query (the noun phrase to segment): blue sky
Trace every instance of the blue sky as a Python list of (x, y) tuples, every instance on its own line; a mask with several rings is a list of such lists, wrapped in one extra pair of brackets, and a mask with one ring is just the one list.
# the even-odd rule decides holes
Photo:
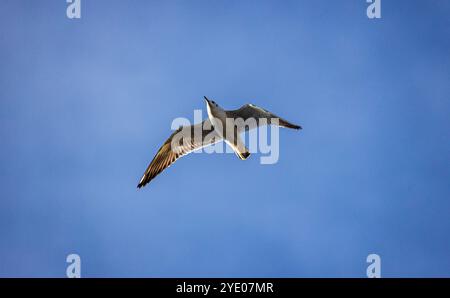
[[(378, 253), (382, 261), (382, 277), (450, 277), (450, 83), (450, 4), (446, 1), (382, 1), (382, 19), (368, 20), (365, 1), (97, 1), (82, 0), (82, 19), (68, 20), (65, 1), (0, 1), (0, 276), (65, 277), (67, 254), (79, 253), (84, 277), (365, 277), (367, 254)], [(135, 187), (147, 164), (170, 133), (170, 124), (175, 117), (193, 117), (193, 110), (204, 108), (204, 94), (230, 110), (250, 101), (304, 127), (302, 131), (280, 130), (280, 160), (274, 165), (260, 165), (258, 153), (243, 162), (231, 154), (194, 154), (181, 159), (142, 190)], [(224, 181), (233, 188), (222, 188)]]

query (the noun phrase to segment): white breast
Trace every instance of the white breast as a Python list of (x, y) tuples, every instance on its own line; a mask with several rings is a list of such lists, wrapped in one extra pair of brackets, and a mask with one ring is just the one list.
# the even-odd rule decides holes
[(211, 111), (210, 107), (207, 104), (207, 110), (208, 116), (217, 133), (222, 137), (223, 137), (223, 132), (225, 129), (225, 123), (219, 118), (214, 116)]

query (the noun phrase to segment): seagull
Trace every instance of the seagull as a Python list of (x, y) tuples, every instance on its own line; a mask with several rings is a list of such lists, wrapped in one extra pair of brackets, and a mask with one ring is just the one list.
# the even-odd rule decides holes
[[(208, 118), (202, 122), (191, 126), (181, 126), (170, 136), (160, 148), (155, 156), (148, 166), (137, 186), (139, 189), (147, 184), (168, 167), (181, 157), (194, 151), (221, 141), (225, 141), (242, 161), (250, 157), (250, 153), (239, 136), (240, 133), (266, 124), (298, 130), (303, 128), (301, 126), (293, 124), (264, 109), (252, 104), (246, 104), (236, 110), (225, 110), (214, 101), (204, 96), (206, 103)], [(248, 121), (245, 126), (236, 124), (238, 120)], [(226, 127), (230, 118), (233, 122), (233, 127)], [(225, 130), (230, 133), (224, 133)]]

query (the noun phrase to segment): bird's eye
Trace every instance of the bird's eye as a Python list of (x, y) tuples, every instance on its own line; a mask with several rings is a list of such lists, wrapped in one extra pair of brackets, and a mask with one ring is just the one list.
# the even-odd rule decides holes
[(216, 104), (214, 103), (216, 102), (212, 101), (213, 104)]

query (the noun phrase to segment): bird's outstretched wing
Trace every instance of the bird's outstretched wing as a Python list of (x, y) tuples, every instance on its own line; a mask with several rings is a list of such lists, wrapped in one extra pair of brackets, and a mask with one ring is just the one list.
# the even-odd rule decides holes
[(211, 145), (222, 140), (222, 139), (215, 131), (209, 119), (207, 119), (201, 123), (191, 126), (181, 127), (170, 136), (161, 147), (147, 168), (139, 182), (137, 187), (140, 188), (144, 186), (148, 183), (160, 173), (181, 157), (203, 147)]
[[(265, 124), (276, 124), (275, 119), (278, 121), (277, 126), (295, 129), (302, 129), (302, 127), (291, 123), (284, 119), (260, 107), (256, 106), (252, 104), (247, 104), (236, 110), (225, 111), (227, 118), (237, 119), (240, 118), (246, 121), (251, 118), (254, 118), (256, 121), (256, 125), (259, 126)], [(254, 128), (255, 127), (248, 127), (247, 125), (246, 130)], [(263, 123), (262, 119), (265, 119)]]

